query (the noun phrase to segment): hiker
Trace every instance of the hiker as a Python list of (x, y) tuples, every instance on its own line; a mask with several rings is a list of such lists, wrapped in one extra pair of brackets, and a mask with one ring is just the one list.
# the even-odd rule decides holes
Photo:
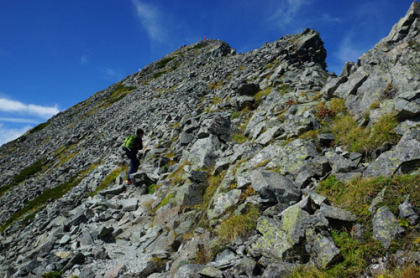
[(136, 132), (136, 135), (128, 136), (124, 142), (123, 146), (123, 150), (125, 151), (127, 156), (130, 160), (130, 166), (126, 182), (127, 185), (132, 184), (131, 177), (130, 179), (130, 174), (137, 172), (137, 170), (140, 164), (140, 162), (137, 156), (138, 151), (142, 149), (143, 148), (142, 139), (144, 132), (143, 130), (139, 128)]

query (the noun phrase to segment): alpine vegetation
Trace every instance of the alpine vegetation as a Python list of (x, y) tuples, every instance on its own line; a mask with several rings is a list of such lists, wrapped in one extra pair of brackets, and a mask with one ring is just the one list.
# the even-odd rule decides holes
[[(356, 63), (347, 63), (339, 76), (326, 70), (326, 51), (319, 33), (308, 28), (296, 35), (287, 35), (247, 53), (238, 53), (225, 42), (218, 40), (206, 40), (182, 47), (80, 103), (52, 117), (48, 122), (0, 148), (0, 277), (262, 277), (420, 277), (420, 233), (419, 218), (420, 184), (420, 2), (414, 2), (407, 13), (376, 46), (362, 55)], [(138, 157), (141, 166), (128, 176), (128, 161), (122, 147), (125, 139), (138, 129), (144, 131)]]

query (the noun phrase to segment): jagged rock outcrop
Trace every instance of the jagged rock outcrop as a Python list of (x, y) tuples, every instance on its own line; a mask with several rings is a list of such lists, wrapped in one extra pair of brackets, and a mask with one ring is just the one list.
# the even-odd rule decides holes
[[(305, 266), (313, 266), (323, 271), (348, 262), (343, 241), (379, 241), (385, 253), (396, 240), (418, 238), (418, 220), (420, 141), (419, 15), (420, 3), (414, 2), (405, 17), (393, 27), (390, 34), (360, 58), (357, 64), (347, 63), (339, 77), (326, 71), (325, 52), (321, 36), (309, 28), (296, 35), (288, 35), (248, 53), (238, 53), (226, 43), (218, 40), (208, 40), (180, 48), (132, 75), (59, 114), (16, 140), (0, 147), (0, 277), (39, 277), (48, 272), (61, 271), (67, 276), (90, 277), (282, 277)], [(399, 204), (385, 194), (395, 194), (395, 180), (386, 180), (381, 193), (366, 187), (366, 195), (358, 195), (361, 203), (371, 202), (350, 212), (329, 201), (330, 196), (321, 196), (320, 187), (340, 196), (352, 178), (361, 183), (380, 177), (405, 177), (413, 182), (398, 189), (405, 195)], [(123, 139), (139, 126), (146, 131), (140, 169), (132, 178), (133, 185), (124, 185), (126, 159), (120, 148)], [(419, 264), (419, 253), (414, 250), (400, 250), (384, 258), (374, 258), (381, 266)], [(361, 268), (359, 274), (376, 275), (377, 264), (368, 261)], [(345, 140), (341, 136), (356, 133), (355, 140)], [(362, 148), (351, 145), (358, 140), (365, 140)], [(384, 125), (384, 114), (387, 123), (397, 121), (391, 128)], [(356, 190), (348, 194), (362, 194)]]

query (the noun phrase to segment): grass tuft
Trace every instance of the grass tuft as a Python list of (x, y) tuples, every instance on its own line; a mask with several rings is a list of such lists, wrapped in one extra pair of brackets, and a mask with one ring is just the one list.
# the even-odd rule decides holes
[(219, 237), (222, 241), (229, 241), (231, 242), (235, 240), (239, 237), (246, 237), (250, 231), (254, 230), (257, 226), (257, 222), (258, 218), (261, 214), (260, 210), (257, 207), (253, 206), (245, 213), (240, 215), (232, 214), (228, 218), (224, 219), (220, 225), (216, 228), (216, 232)]
[(331, 129), (336, 138), (337, 143), (344, 145), (348, 148), (349, 151), (368, 153), (381, 146), (386, 142), (393, 144), (397, 143), (401, 137), (395, 133), (394, 129), (398, 124), (398, 122), (395, 115), (391, 114), (381, 117), (378, 122), (369, 127), (365, 127), (359, 126), (354, 118), (349, 114), (345, 114), (335, 118), (331, 125)]

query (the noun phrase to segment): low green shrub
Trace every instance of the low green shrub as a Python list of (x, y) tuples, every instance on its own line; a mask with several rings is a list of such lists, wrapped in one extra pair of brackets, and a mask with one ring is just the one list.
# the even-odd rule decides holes
[(372, 258), (376, 258), (385, 255), (386, 251), (382, 248), (381, 244), (371, 238), (368, 238), (362, 241), (362, 242), (351, 237), (351, 236), (348, 232), (332, 230), (331, 234), (336, 246), (340, 249), (340, 253), (343, 257), (343, 261), (340, 263), (335, 265), (330, 269), (325, 272), (331, 277), (343, 278), (348, 277), (358, 277), (363, 274), (364, 271), (369, 264)]
[(349, 182), (343, 183), (337, 180), (334, 175), (330, 176), (326, 180), (322, 181), (317, 189), (318, 193), (326, 197), (336, 205), (351, 211), (357, 215), (359, 219), (366, 219), (367, 209), (374, 197), (384, 188), (386, 188), (383, 204), (389, 206), (393, 213), (398, 215), (398, 205), (402, 203), (407, 195), (410, 195), (410, 200), (420, 200), (420, 174), (415, 175), (406, 175), (391, 177), (362, 178), (350, 180)]
[(270, 94), (272, 88), (271, 87), (267, 87), (267, 88), (256, 93), (254, 97), (256, 103), (259, 104), (262, 102), (263, 98), (269, 94)]
[(330, 101), (328, 106), (331, 111), (335, 114), (346, 113), (347, 111), (347, 109), (345, 105), (345, 99), (337, 98), (332, 98)]
[(240, 117), (242, 112), (240, 111), (236, 111), (232, 113), (231, 118), (231, 119), (235, 119)]
[(157, 62), (156, 64), (159, 69), (163, 68), (171, 61), (175, 58), (174, 56), (172, 57), (164, 58)]
[(147, 194), (154, 194), (158, 188), (159, 186), (156, 184), (151, 184), (147, 186)]
[(47, 127), (50, 123), (50, 121), (48, 121), (43, 123), (42, 123), (29, 130), (29, 134), (31, 134), (41, 130)]
[(413, 265), (409, 265), (401, 268), (399, 268), (388, 270), (382, 274), (377, 278), (416, 278), (420, 277), (420, 266)]

